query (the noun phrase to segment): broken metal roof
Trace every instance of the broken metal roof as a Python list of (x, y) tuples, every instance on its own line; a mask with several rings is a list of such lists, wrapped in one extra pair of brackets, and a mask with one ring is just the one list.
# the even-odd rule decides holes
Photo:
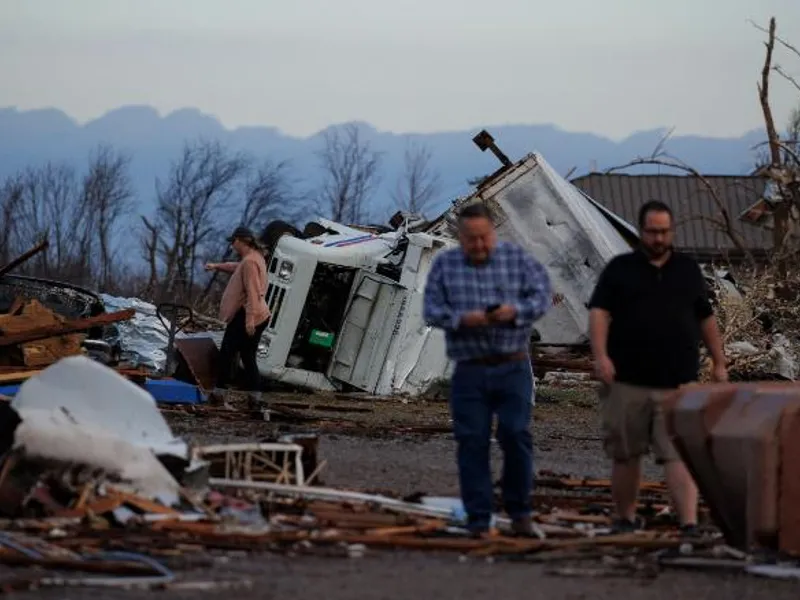
[[(689, 251), (716, 252), (736, 249), (734, 243), (720, 228), (720, 210), (704, 182), (698, 177), (679, 175), (643, 174), (616, 174), (593, 173), (572, 179), (573, 184), (599, 203), (634, 225), (638, 219), (639, 208), (647, 201), (655, 199), (662, 201), (672, 209), (677, 223), (675, 243), (677, 247)], [(762, 250), (772, 247), (771, 232), (743, 221), (739, 218), (764, 195), (766, 180), (760, 177), (740, 176), (704, 175), (703, 177), (713, 188), (734, 222), (734, 228), (742, 240), (744, 247), (751, 250)]]

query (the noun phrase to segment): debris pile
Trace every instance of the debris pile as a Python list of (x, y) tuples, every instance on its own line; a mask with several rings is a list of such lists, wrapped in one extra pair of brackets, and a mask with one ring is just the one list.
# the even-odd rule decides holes
[[(796, 348), (800, 340), (800, 309), (797, 300), (800, 295), (800, 280), (794, 271), (780, 275), (774, 267), (765, 267), (755, 270), (740, 269), (735, 278), (732, 272), (720, 269), (706, 271), (729, 363), (730, 378), (740, 381), (784, 379), (793, 381), (799, 376)], [(708, 380), (710, 372), (710, 360), (703, 372), (703, 380)]]
[(36, 299), (26, 300), (20, 297), (15, 300), (7, 313), (0, 315), (0, 360), (5, 367), (20, 367), (33, 370), (48, 366), (65, 357), (82, 354), (84, 341), (88, 330), (131, 318), (134, 311), (128, 310), (103, 314), (87, 318), (69, 320), (46, 307)]
[[(456, 552), (468, 560), (510, 560), (567, 564), (551, 572), (567, 575), (588, 574), (574, 565), (592, 561), (596, 565), (589, 573), (602, 569), (607, 574), (656, 576), (661, 569), (677, 560), (729, 557), (742, 569), (747, 564), (745, 555), (724, 547), (714, 533), (686, 542), (667, 523), (639, 534), (609, 535), (607, 510), (601, 506), (610, 493), (606, 482), (548, 478), (538, 481), (534, 505), (538, 507), (536, 538), (511, 537), (506, 520), (498, 517), (496, 534), (478, 540), (465, 535), (457, 510), (436, 498), (403, 499), (358, 491), (244, 480), (210, 479), (210, 490), (184, 493), (182, 503), (171, 507), (101, 482), (79, 484), (61, 498), (71, 505), (66, 509), (48, 506), (45, 499), (29, 501), (24, 517), (4, 523), (0, 563), (11, 565), (36, 565), (47, 570), (33, 579), (15, 581), (16, 588), (48, 585), (143, 586), (154, 588), (233, 585), (229, 582), (197, 582), (190, 573), (182, 582), (168, 567), (176, 558), (207, 557), (214, 552), (274, 552), (292, 555), (318, 555), (360, 558), (369, 550), (394, 549)], [(103, 577), (57, 577), (49, 573), (56, 570), (103, 573)], [(650, 504), (641, 509), (664, 504), (659, 485), (650, 485)], [(595, 502), (583, 501), (584, 509), (575, 509), (583, 494)]]
[(129, 310), (106, 313), (99, 297), (91, 292), (63, 283), (8, 274), (49, 247), (45, 240), (0, 268), (0, 357), (1, 381), (5, 384), (23, 381), (33, 374), (65, 357), (86, 354), (107, 363), (113, 362), (113, 347), (101, 339), (108, 326), (131, 318), (135, 311)]
[(452, 551), (467, 559), (547, 562), (552, 573), (564, 575), (654, 577), (667, 566), (688, 567), (707, 565), (742, 570), (755, 569), (753, 557), (741, 549), (728, 547), (721, 533), (707, 522), (714, 512), (702, 507), (703, 529), (690, 539), (679, 533), (662, 483), (644, 483), (637, 512), (648, 523), (646, 531), (620, 535), (610, 529), (613, 509), (609, 481), (580, 479), (552, 472), (539, 472), (531, 500), (535, 520), (534, 537), (514, 537), (508, 520), (497, 510), (493, 535), (477, 539), (466, 534), (462, 503), (456, 498), (416, 495), (403, 497), (383, 492), (322, 487), (319, 476), (326, 463), (319, 460), (316, 435), (288, 435), (258, 442), (192, 447), (174, 436), (151, 395), (111, 369), (81, 356), (65, 358), (24, 383), (12, 401), (0, 404), (0, 516), (0, 560), (1, 564), (39, 567), (35, 574), (0, 583), (2, 590), (65, 585), (200, 589), (247, 585), (247, 581), (197, 581), (198, 574), (174, 572), (176, 563), (210, 561), (221, 552), (275, 552), (293, 555), (309, 554), (358, 558), (370, 549)]

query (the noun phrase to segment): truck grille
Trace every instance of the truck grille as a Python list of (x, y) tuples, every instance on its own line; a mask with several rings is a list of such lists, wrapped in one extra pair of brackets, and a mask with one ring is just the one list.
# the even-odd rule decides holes
[(286, 288), (270, 283), (267, 290), (266, 301), (271, 313), (271, 317), (268, 325), (268, 329), (274, 329), (278, 319), (287, 290)]

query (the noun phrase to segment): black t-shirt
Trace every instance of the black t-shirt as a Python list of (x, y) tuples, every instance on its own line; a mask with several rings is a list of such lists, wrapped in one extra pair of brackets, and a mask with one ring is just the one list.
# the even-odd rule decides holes
[(692, 258), (674, 251), (664, 266), (658, 267), (650, 263), (646, 255), (639, 250), (613, 258), (602, 272), (588, 307), (607, 310), (611, 316), (607, 351), (615, 367), (617, 381), (630, 384), (658, 388), (672, 388), (697, 379), (699, 366), (700, 323), (713, 314), (705, 280), (698, 264)]

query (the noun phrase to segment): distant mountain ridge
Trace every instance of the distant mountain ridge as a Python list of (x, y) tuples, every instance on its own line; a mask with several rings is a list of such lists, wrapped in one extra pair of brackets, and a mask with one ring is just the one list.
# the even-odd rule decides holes
[[(15, 108), (0, 108), (0, 180), (25, 167), (39, 165), (47, 161), (64, 161), (83, 169), (91, 152), (99, 143), (107, 143), (132, 155), (131, 175), (139, 201), (140, 212), (146, 215), (153, 207), (155, 177), (165, 177), (172, 161), (178, 157), (184, 142), (201, 137), (218, 140), (233, 150), (247, 151), (258, 158), (290, 161), (293, 177), (304, 189), (313, 190), (319, 184), (320, 172), (316, 151), (322, 147), (324, 130), (304, 138), (284, 134), (278, 128), (265, 126), (227, 129), (214, 117), (193, 108), (184, 108), (162, 116), (153, 107), (136, 105), (117, 108), (83, 126), (58, 109), (20, 111)], [(403, 167), (403, 155), (409, 138), (425, 145), (433, 154), (432, 165), (440, 174), (442, 183), (440, 195), (434, 209), (444, 209), (456, 196), (469, 192), (468, 180), (492, 172), (499, 166), (496, 157), (477, 149), (470, 139), (483, 127), (494, 136), (499, 147), (514, 161), (533, 151), (540, 152), (563, 176), (572, 170), (572, 177), (622, 164), (638, 157), (651, 154), (667, 132), (667, 128), (636, 132), (618, 142), (595, 134), (565, 131), (554, 125), (480, 125), (469, 131), (400, 134), (378, 130), (368, 123), (359, 123), (363, 139), (368, 140), (373, 148), (383, 153), (381, 182), (371, 201), (375, 217), (383, 217), (391, 211), (391, 192)], [(752, 148), (765, 138), (762, 130), (754, 130), (737, 137), (713, 138), (694, 135), (675, 135), (664, 146), (673, 155), (702, 172), (713, 174), (745, 174), (753, 169), (755, 158)]]

